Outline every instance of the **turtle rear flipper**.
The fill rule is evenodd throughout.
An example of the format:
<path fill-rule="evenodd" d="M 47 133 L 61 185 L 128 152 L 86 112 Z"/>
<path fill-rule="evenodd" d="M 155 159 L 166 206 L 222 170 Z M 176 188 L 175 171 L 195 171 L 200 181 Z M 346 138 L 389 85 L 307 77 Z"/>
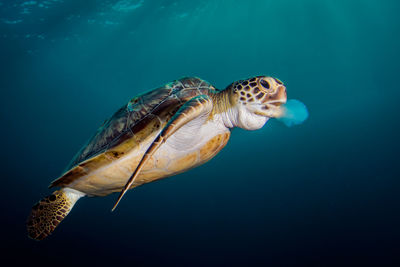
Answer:
<path fill-rule="evenodd" d="M 38 240 L 42 240 L 52 233 L 58 225 L 68 214 L 78 199 L 84 195 L 84 194 L 78 191 L 67 188 L 56 191 L 52 194 L 44 198 L 34 205 L 28 218 L 27 223 L 28 236 L 33 239 Z"/>

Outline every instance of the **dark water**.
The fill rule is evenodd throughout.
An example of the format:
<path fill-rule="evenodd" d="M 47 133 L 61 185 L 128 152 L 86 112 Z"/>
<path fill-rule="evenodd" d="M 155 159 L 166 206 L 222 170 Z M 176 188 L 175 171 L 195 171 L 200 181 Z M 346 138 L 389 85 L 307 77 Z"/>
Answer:
<path fill-rule="evenodd" d="M 343 0 L 163 1 L 81 1 L 0 1 L 0 83 L 2 102 L 0 108 L 2 149 L 1 156 L 2 239 L 1 258 L 37 265 L 56 265 L 185 266 L 249 266 L 400 266 L 400 232 L 398 164 L 399 158 L 399 93 L 400 3 L 395 0 Z M 229 144 L 219 155 L 207 164 L 175 177 L 140 187 L 128 193 L 114 213 L 109 212 L 117 195 L 80 200 L 71 213 L 50 238 L 42 242 L 36 242 L 26 237 L 25 221 L 32 205 L 50 192 L 46 185 L 58 176 L 79 148 L 103 121 L 134 95 L 184 76 L 198 76 L 221 88 L 236 80 L 259 74 L 274 75 L 286 83 L 289 97 L 302 100 L 309 107 L 310 117 L 303 125 L 289 128 L 272 119 L 263 129 L 253 132 L 234 130 Z"/>

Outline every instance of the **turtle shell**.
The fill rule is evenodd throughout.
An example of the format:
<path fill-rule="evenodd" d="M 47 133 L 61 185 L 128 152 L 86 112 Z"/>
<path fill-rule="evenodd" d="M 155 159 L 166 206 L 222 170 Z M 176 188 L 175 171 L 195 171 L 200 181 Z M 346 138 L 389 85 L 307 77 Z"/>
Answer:
<path fill-rule="evenodd" d="M 127 153 L 131 150 L 138 146 L 151 135 L 161 130 L 183 104 L 195 96 L 214 93 L 216 89 L 203 79 L 188 77 L 169 83 L 164 86 L 142 94 L 131 99 L 127 104 L 122 107 L 109 119 L 105 121 L 95 134 L 77 154 L 68 166 L 66 171 L 62 176 L 51 183 L 50 187 L 60 186 L 64 187 L 92 171 L 102 167 Z"/>

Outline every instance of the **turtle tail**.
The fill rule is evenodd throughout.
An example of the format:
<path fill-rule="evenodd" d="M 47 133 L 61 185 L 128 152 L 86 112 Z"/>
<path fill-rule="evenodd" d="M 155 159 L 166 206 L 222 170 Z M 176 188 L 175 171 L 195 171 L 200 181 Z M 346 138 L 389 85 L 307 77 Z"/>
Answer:
<path fill-rule="evenodd" d="M 63 189 L 55 191 L 50 195 L 44 198 L 37 203 L 33 206 L 30 214 L 27 221 L 27 226 L 28 236 L 33 239 L 38 240 L 42 240 L 51 234 L 62 220 L 66 217 L 73 207 L 76 202 L 80 197 L 84 196 L 84 194 L 78 191 L 68 188 L 63 188 Z"/>

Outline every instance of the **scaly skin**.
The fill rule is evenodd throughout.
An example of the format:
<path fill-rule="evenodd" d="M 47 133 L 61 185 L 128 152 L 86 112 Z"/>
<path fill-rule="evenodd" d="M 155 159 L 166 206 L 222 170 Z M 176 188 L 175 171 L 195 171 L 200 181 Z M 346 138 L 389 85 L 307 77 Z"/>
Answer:
<path fill-rule="evenodd" d="M 68 214 L 77 200 L 82 196 L 71 192 L 67 190 L 57 190 L 50 195 L 44 198 L 32 207 L 31 213 L 28 218 L 27 223 L 28 236 L 33 239 L 38 240 L 42 240 L 52 233 L 58 225 Z"/>

